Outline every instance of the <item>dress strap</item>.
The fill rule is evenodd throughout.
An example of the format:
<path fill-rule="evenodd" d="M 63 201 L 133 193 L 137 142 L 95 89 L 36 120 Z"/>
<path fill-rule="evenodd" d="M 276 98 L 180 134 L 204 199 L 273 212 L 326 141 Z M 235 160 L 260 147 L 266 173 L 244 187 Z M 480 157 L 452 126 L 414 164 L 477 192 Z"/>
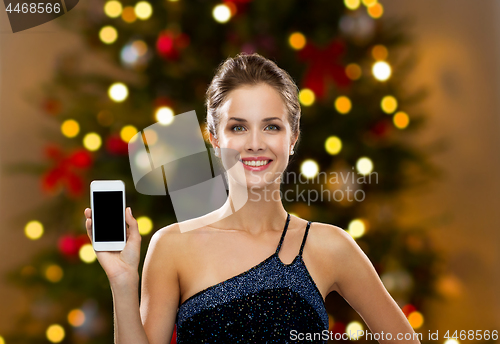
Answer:
<path fill-rule="evenodd" d="M 281 236 L 279 244 L 276 250 L 276 254 L 278 254 L 279 251 L 283 242 L 285 236 L 290 220 L 290 214 L 287 213 L 287 218 L 285 226 Z"/>
<path fill-rule="evenodd" d="M 305 243 L 307 236 L 309 228 L 311 224 L 311 221 L 308 221 L 304 235 L 300 249 L 299 254 L 300 257 L 302 254 Z"/>

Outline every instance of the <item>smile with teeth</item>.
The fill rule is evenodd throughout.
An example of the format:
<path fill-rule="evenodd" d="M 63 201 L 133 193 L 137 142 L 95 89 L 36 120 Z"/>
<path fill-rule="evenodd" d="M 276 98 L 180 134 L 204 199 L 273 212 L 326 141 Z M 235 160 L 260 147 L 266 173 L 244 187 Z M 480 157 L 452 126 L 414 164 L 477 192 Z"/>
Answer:
<path fill-rule="evenodd" d="M 269 160 L 264 160 L 258 161 L 252 160 L 254 161 L 242 161 L 245 165 L 249 166 L 253 166 L 257 167 L 261 166 L 266 165 L 271 161 Z"/>

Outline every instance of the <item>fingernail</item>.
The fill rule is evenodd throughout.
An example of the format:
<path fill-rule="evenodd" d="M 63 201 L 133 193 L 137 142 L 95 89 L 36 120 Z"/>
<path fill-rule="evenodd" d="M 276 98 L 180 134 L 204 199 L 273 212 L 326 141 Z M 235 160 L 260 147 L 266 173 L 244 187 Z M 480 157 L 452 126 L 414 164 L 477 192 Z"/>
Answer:
<path fill-rule="evenodd" d="M 129 210 L 130 215 L 132 215 L 132 212 L 130 207 L 128 208 Z"/>

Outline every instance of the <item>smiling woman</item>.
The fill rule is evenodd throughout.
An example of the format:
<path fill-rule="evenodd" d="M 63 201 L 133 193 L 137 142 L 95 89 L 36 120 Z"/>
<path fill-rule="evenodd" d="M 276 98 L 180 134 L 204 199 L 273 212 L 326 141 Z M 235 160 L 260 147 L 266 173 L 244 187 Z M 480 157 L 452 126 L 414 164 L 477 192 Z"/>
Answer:
<path fill-rule="evenodd" d="M 324 300 L 330 292 L 337 291 L 359 313 L 373 333 L 385 333 L 379 343 L 419 343 L 419 339 L 401 340 L 415 334 L 403 313 L 384 287 L 371 262 L 350 235 L 337 226 L 305 220 L 287 213 L 280 198 L 267 199 L 265 195 L 280 190 L 280 181 L 299 138 L 300 107 L 297 87 L 290 76 L 272 61 L 256 53 L 250 55 L 242 54 L 228 59 L 220 65 L 207 91 L 207 130 L 212 144 L 224 167 L 238 165 L 236 169 L 228 169 L 229 196 L 220 209 L 191 221 L 205 224 L 187 232 L 179 230 L 182 223 L 172 224 L 157 231 L 151 240 L 143 267 L 141 304 L 136 297 L 137 274 L 140 240 L 136 220 L 127 212 L 129 231 L 127 245 L 119 257 L 97 252 L 99 261 L 110 279 L 115 305 L 115 334 L 117 343 L 162 344 L 169 341 L 177 325 L 177 343 L 287 343 L 304 340 L 325 344 L 331 336 Z M 236 206 L 241 198 L 246 201 Z"/>

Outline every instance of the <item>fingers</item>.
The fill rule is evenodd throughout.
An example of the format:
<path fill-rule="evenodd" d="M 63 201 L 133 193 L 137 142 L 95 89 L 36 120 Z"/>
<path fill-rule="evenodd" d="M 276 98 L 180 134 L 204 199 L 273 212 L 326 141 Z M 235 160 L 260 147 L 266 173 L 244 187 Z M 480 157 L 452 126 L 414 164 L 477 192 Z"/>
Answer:
<path fill-rule="evenodd" d="M 130 206 L 129 208 L 128 206 L 126 209 L 126 216 L 125 214 L 126 221 L 129 227 L 127 230 L 127 240 L 140 243 L 140 242 L 142 238 L 139 232 L 137 220 L 133 217 Z"/>
<path fill-rule="evenodd" d="M 86 208 L 84 212 L 84 213 L 86 217 L 85 225 L 87 232 L 87 234 L 91 242 L 92 242 L 92 225 L 91 214 L 91 210 L 90 208 Z"/>

